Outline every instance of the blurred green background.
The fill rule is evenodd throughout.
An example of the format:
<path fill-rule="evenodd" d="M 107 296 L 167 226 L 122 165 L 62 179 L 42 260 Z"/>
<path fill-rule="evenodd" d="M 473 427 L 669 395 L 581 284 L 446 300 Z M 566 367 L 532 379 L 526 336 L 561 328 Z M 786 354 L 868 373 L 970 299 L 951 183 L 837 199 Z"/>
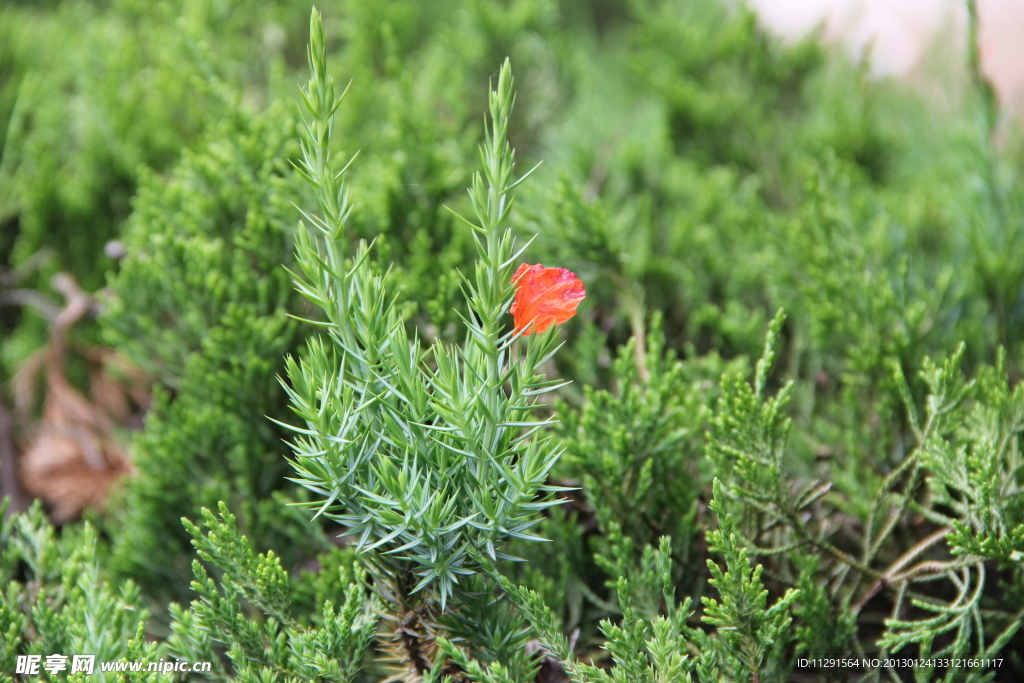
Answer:
<path fill-rule="evenodd" d="M 454 339 L 461 301 L 456 272 L 473 258 L 472 241 L 447 208 L 464 209 L 470 174 L 476 168 L 486 85 L 506 55 L 512 59 L 518 93 L 512 139 L 521 169 L 544 162 L 519 193 L 512 226 L 522 238 L 538 235 L 525 260 L 572 269 L 585 281 L 589 297 L 569 324 L 553 372 L 576 381 L 561 393 L 562 437 L 569 448 L 556 476 L 582 485 L 581 514 L 622 521 L 639 547 L 672 532 L 680 566 L 704 581 L 696 512 L 714 471 L 704 453 L 707 423 L 725 370 L 750 369 L 777 308 L 788 312 L 771 387 L 794 380 L 787 468 L 795 480 L 832 480 L 834 507 L 856 523 L 870 516 L 874 490 L 914 441 L 891 367 L 902 367 L 914 401 L 928 393 L 916 374 L 927 357 L 943 358 L 965 343 L 965 372 L 993 364 L 1003 347 L 1010 382 L 1019 379 L 1024 337 L 1024 195 L 1017 180 L 1024 159 L 1015 122 L 971 58 L 938 60 L 915 82 L 873 79 L 869 67 L 821 45 L 817 33 L 787 44 L 766 34 L 751 10 L 695 0 L 465 0 L 368 2 L 333 0 L 322 5 L 335 80 L 352 83 L 335 125 L 339 156 L 358 154 L 348 176 L 355 207 L 347 229 L 351 239 L 376 238 L 379 267 L 394 267 L 408 321 L 426 339 Z M 299 86 L 304 80 L 309 3 L 266 0 L 8 2 L 0 8 L 0 420 L 5 493 L 20 507 L 39 496 L 59 523 L 89 516 L 100 526 L 104 572 L 138 582 L 155 606 L 188 599 L 192 548 L 179 519 L 226 500 L 258 551 L 273 548 L 294 571 L 329 549 L 336 530 L 312 526 L 292 503 L 304 495 L 287 481 L 285 433 L 266 417 L 290 420 L 277 375 L 311 329 L 290 316 L 310 316 L 286 273 L 298 211 L 311 201 L 289 163 L 298 156 Z M 547 530 L 580 537 L 559 547 L 586 558 L 539 556 L 524 572 L 571 624 L 606 593 L 578 527 Z M 658 485 L 638 493 L 601 487 L 649 466 Z M 671 428 L 636 421 L 636 415 L 671 415 Z M 909 528 L 898 544 L 908 546 L 926 532 Z M 629 512 L 663 510 L 654 522 Z"/>

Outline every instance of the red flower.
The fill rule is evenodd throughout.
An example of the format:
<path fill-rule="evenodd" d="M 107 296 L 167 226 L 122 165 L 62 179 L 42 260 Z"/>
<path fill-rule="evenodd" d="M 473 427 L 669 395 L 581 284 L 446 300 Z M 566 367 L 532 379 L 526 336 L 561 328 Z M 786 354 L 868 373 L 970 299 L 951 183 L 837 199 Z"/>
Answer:
<path fill-rule="evenodd" d="M 515 299 L 510 311 L 514 318 L 516 332 L 528 325 L 525 335 L 545 332 L 552 324 L 559 325 L 575 315 L 577 307 L 585 296 L 585 287 L 573 272 L 563 268 L 544 268 L 541 264 L 529 265 L 524 263 L 520 265 L 513 277 L 516 288 Z"/>

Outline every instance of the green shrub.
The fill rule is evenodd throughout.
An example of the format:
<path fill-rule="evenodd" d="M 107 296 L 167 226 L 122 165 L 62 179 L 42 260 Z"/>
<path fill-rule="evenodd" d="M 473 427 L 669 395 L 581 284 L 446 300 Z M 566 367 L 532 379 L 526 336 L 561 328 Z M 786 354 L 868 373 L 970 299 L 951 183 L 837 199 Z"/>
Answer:
<path fill-rule="evenodd" d="M 1020 500 L 1022 291 L 1020 151 L 980 70 L 974 29 L 965 73 L 952 75 L 943 107 L 900 85 L 872 81 L 810 40 L 786 47 L 764 35 L 750 11 L 685 0 L 335 3 L 320 14 L 294 2 L 122 2 L 0 8 L 0 326 L 5 383 L 49 337 L 48 309 L 5 305 L 48 300 L 50 275 L 66 271 L 98 298 L 100 312 L 71 331 L 73 349 L 103 342 L 151 377 L 154 396 L 141 431 L 117 433 L 132 453 L 133 471 L 103 510 L 55 529 L 39 506 L 7 516 L 0 532 L 0 677 L 11 676 L 19 655 L 93 653 L 109 661 L 176 658 L 213 663 L 189 680 L 474 681 L 734 681 L 837 680 L 837 670 L 799 664 L 826 656 L 937 658 L 935 667 L 844 670 L 841 680 L 983 681 L 1021 677 L 1024 515 Z M 587 296 L 574 319 L 541 335 L 517 335 L 508 316 L 518 262 L 568 267 L 586 283 Z M 1001 659 L 990 671 L 941 664 L 952 655 Z M 16 422 L 17 445 L 27 443 L 33 424 Z M 353 80 L 341 103 L 331 76 Z M 124 255 L 115 261 L 103 249 L 116 237 Z M 68 360 L 72 383 L 88 376 Z"/>
<path fill-rule="evenodd" d="M 145 175 L 121 237 L 126 255 L 111 286 L 102 320 L 113 346 L 160 381 L 143 433 L 133 442 L 137 474 L 121 493 L 110 529 L 115 570 L 179 599 L 187 598 L 191 551 L 180 518 L 229 500 L 242 521 L 242 528 L 264 550 L 291 536 L 300 541 L 285 557 L 294 561 L 296 552 L 324 548 L 325 540 L 312 531 L 306 544 L 293 525 L 297 512 L 287 507 L 281 491 L 287 471 L 278 448 L 284 433 L 263 415 L 283 419 L 284 396 L 275 377 L 282 370 L 284 354 L 295 350 L 305 331 L 287 312 L 295 309 L 295 294 L 281 263 L 292 248 L 294 208 L 291 203 L 304 195 L 285 159 L 296 154 L 294 115 L 285 106 L 275 106 L 262 113 L 250 112 L 238 101 L 223 102 L 226 117 L 196 150 L 188 152 L 168 175 Z"/>

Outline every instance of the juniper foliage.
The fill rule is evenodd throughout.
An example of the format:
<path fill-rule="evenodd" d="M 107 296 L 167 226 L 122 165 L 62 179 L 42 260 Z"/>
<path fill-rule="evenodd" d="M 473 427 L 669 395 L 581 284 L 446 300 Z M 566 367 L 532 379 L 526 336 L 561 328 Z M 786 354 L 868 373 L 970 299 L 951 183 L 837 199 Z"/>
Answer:
<path fill-rule="evenodd" d="M 132 450 L 134 474 L 90 522 L 51 527 L 39 508 L 9 516 L 0 535 L 2 676 L 24 655 L 95 650 L 112 660 L 181 657 L 214 663 L 207 680 L 481 680 L 665 681 L 790 680 L 802 656 L 1002 657 L 1002 667 L 855 671 L 853 681 L 1017 680 L 1021 672 L 1024 528 L 1020 503 L 1022 212 L 1019 139 L 982 72 L 974 2 L 965 64 L 943 76 L 948 99 L 939 106 L 912 88 L 871 79 L 811 39 L 786 47 L 765 36 L 749 10 L 690 0 L 333 3 L 307 36 L 309 5 L 290 2 L 65 2 L 0 7 L 0 375 L 6 383 L 49 337 L 53 273 L 68 272 L 97 296 L 99 317 L 83 319 L 68 336 L 74 349 L 103 342 L 150 373 L 156 395 L 140 432 L 119 435 Z M 549 335 L 515 339 L 506 329 L 514 249 L 534 238 L 520 259 L 573 269 L 588 286 L 579 315 Z M 13 416 L 16 447 L 31 439 L 39 406 Z M 486 141 L 478 155 L 481 94 L 493 79 Z M 354 80 L 342 105 L 330 90 L 330 72 Z M 545 161 L 528 182 L 516 185 L 516 163 Z M 68 379 L 84 387 L 88 371 L 68 360 Z M 516 108 L 509 70 L 494 68 L 508 56 L 516 67 Z M 103 251 L 115 237 L 125 251 L 119 260 Z M 826 682 L 835 671 L 799 671 Z"/>
<path fill-rule="evenodd" d="M 138 586 L 131 581 L 111 582 L 104 577 L 100 567 L 101 557 L 96 528 L 88 523 L 58 537 L 40 505 L 36 503 L 26 512 L 5 517 L 0 533 L 3 550 L 0 560 L 0 576 L 5 586 L 0 615 L 3 639 L 0 655 L 5 680 L 12 680 L 18 656 L 38 655 L 44 667 L 47 656 L 54 654 L 94 654 L 97 661 L 154 661 L 163 656 L 164 645 L 146 641 L 144 630 L 149 614 Z M 102 681 L 125 680 L 113 673 L 100 671 L 97 666 L 94 676 Z M 141 683 L 156 680 L 160 674 L 144 672 L 130 679 Z M 73 674 L 68 680 L 96 679 L 84 674 Z"/>
<path fill-rule="evenodd" d="M 558 383 L 545 380 L 540 369 L 554 353 L 557 337 L 551 332 L 526 340 L 521 330 L 502 332 L 502 320 L 512 303 L 512 272 L 521 251 L 514 253 L 510 230 L 503 227 L 513 203 L 512 191 L 525 177 L 513 178 L 514 154 L 506 139 L 513 101 L 511 72 L 507 60 L 489 97 L 491 124 L 480 154 L 485 168 L 473 177 L 470 195 L 476 221 L 463 220 L 473 232 L 478 255 L 473 279 L 462 279 L 470 314 L 463 319 L 467 333 L 462 347 L 437 342 L 430 348 L 431 367 L 422 362 L 419 341 L 408 336 L 385 273 L 372 273 L 368 245 L 361 243 L 347 259 L 343 237 L 350 204 L 341 169 L 332 164 L 329 148 L 334 113 L 342 103 L 327 72 L 325 36 L 318 13 L 311 20 L 310 81 L 302 96 L 308 113 L 299 172 L 314 188 L 320 215 L 305 214 L 296 240 L 298 290 L 325 313 L 326 340 L 317 336 L 308 343 L 308 359 L 289 360 L 287 392 L 305 426 L 293 426 L 296 481 L 320 497 L 310 505 L 357 537 L 357 550 L 369 556 L 396 624 L 392 653 L 410 681 L 433 669 L 433 644 L 442 614 L 461 596 L 460 582 L 477 571 L 476 553 L 510 560 L 503 547 L 510 538 L 533 539 L 528 530 L 538 522 L 538 512 L 557 503 L 545 479 L 559 454 L 544 438 L 528 438 L 550 423 L 529 418 L 537 397 L 555 389 Z"/>
<path fill-rule="evenodd" d="M 310 554 L 326 549 L 326 540 L 313 529 L 307 529 L 281 490 L 287 470 L 277 449 L 284 432 L 258 414 L 282 418 L 284 395 L 275 381 L 285 353 L 295 350 L 304 332 L 288 315 L 295 298 L 280 261 L 293 243 L 292 202 L 303 194 L 285 159 L 296 152 L 294 116 L 281 104 L 261 113 L 250 111 L 228 89 L 222 107 L 230 114 L 196 150 L 185 153 L 177 166 L 167 175 L 146 174 L 121 237 L 127 254 L 113 283 L 102 318 L 109 341 L 132 361 L 161 380 L 142 435 L 135 441 L 135 464 L 142 475 L 129 481 L 116 504 L 113 567 L 174 599 L 186 600 L 191 550 L 179 519 L 224 500 L 238 510 L 243 527 L 264 550 L 289 536 L 310 538 L 295 549 Z"/>
<path fill-rule="evenodd" d="M 185 518 L 183 522 L 201 559 L 220 570 L 216 581 L 199 560 L 194 560 L 192 588 L 199 596 L 187 611 L 176 605 L 171 606 L 173 635 L 167 640 L 171 653 L 188 661 L 212 661 L 218 664 L 213 680 L 225 680 L 226 674 L 217 657 L 218 649 L 226 652 L 240 681 L 301 680 L 346 683 L 356 680 L 366 650 L 375 633 L 376 603 L 365 596 L 365 575 L 355 571 L 337 578 L 342 590 L 322 602 L 318 627 L 302 627 L 293 615 L 290 594 L 292 581 L 273 552 L 256 555 L 248 539 L 239 533 L 235 518 L 222 502 L 218 514 L 202 509 L 205 532 Z"/>

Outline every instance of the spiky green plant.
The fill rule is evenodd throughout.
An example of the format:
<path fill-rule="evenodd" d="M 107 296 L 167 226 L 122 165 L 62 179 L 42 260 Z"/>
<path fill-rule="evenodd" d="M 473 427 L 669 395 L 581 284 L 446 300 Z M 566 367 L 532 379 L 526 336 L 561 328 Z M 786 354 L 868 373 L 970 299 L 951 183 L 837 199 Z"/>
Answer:
<path fill-rule="evenodd" d="M 560 452 L 540 431 L 551 422 L 531 417 L 537 398 L 560 385 L 544 378 L 542 368 L 559 344 L 554 330 L 527 338 L 521 330 L 503 329 L 513 296 L 512 273 L 525 246 L 516 253 L 507 223 L 515 187 L 530 174 L 514 178 L 514 153 L 507 139 L 514 97 L 510 64 L 505 60 L 489 98 L 491 121 L 481 152 L 483 170 L 475 175 L 468 195 L 476 217 L 462 220 L 473 231 L 478 257 L 473 273 L 461 280 L 470 313 L 464 317 L 465 341 L 458 346 L 435 342 L 425 354 L 416 335 L 408 332 L 387 272 L 374 272 L 365 242 L 351 248 L 343 231 L 350 207 L 341 167 L 334 164 L 329 148 L 335 112 L 342 102 L 327 71 L 325 38 L 319 14 L 313 12 L 309 54 L 310 82 L 302 94 L 307 113 L 302 159 L 296 167 L 315 190 L 319 215 L 306 212 L 296 240 L 296 281 L 299 291 L 323 312 L 322 334 L 309 342 L 306 357 L 288 362 L 286 390 L 303 425 L 294 427 L 295 480 L 320 498 L 311 505 L 321 514 L 339 522 L 371 564 L 393 628 L 389 650 L 410 682 L 431 670 L 444 614 L 458 614 L 469 578 L 479 571 L 478 554 L 494 559 L 512 559 L 503 548 L 512 539 L 541 540 L 529 534 L 541 511 L 558 503 L 546 479 Z"/>

